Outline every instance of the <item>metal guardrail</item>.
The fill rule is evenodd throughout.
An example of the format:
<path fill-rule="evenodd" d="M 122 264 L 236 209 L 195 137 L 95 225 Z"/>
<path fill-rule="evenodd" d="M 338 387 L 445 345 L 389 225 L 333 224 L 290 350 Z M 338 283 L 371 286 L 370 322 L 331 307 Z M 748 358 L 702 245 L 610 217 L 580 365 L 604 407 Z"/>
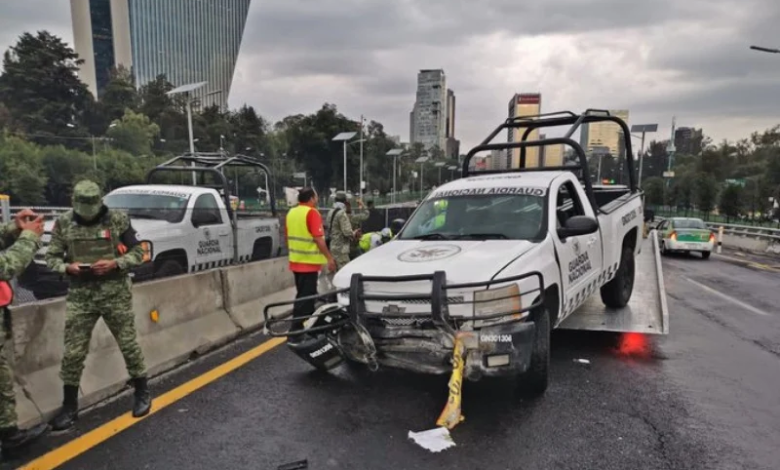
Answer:
<path fill-rule="evenodd" d="M 707 227 L 714 231 L 718 231 L 720 227 L 723 227 L 724 234 L 767 240 L 780 243 L 780 230 L 771 228 L 733 224 L 717 223 L 704 221 Z M 656 226 L 667 217 L 657 216 L 655 218 L 655 226 Z"/>

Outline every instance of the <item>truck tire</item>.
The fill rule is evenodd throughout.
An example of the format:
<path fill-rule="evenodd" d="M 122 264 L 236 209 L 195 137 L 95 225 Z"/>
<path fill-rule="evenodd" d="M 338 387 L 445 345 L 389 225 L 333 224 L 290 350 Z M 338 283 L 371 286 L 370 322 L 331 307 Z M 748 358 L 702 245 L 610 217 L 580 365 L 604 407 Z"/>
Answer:
<path fill-rule="evenodd" d="M 187 273 L 185 269 L 180 262 L 175 259 L 163 259 L 155 269 L 153 278 L 157 279 L 162 278 L 175 276 Z"/>
<path fill-rule="evenodd" d="M 706 260 L 710 258 L 711 252 L 709 251 L 703 251 L 701 254 L 703 259 Z"/>
<path fill-rule="evenodd" d="M 256 261 L 270 259 L 272 250 L 272 242 L 270 238 L 263 238 L 255 241 L 250 261 Z"/>
<path fill-rule="evenodd" d="M 612 308 L 621 308 L 627 305 L 631 297 L 633 289 L 635 274 L 635 260 L 633 251 L 630 246 L 624 246 L 622 250 L 621 259 L 617 272 L 614 278 L 600 289 L 601 299 L 606 306 Z"/>
<path fill-rule="evenodd" d="M 538 312 L 536 319 L 534 321 L 536 326 L 534 343 L 528 370 L 517 377 L 517 391 L 521 397 L 535 398 L 544 394 L 548 386 L 549 380 L 550 352 L 550 318 L 549 313 L 546 307 L 542 306 Z"/>

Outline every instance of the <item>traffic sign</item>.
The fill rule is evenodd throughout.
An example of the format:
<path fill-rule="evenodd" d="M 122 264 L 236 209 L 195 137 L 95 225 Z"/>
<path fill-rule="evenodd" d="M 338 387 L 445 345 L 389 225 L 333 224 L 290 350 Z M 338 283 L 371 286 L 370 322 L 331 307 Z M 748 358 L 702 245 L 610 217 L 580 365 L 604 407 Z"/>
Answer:
<path fill-rule="evenodd" d="M 746 183 L 744 179 L 726 179 L 725 182 L 730 185 L 740 186 L 741 187 L 745 187 Z"/>
<path fill-rule="evenodd" d="M 663 172 L 663 177 L 666 178 L 674 178 L 675 176 L 675 172 L 671 171 L 667 171 Z"/>

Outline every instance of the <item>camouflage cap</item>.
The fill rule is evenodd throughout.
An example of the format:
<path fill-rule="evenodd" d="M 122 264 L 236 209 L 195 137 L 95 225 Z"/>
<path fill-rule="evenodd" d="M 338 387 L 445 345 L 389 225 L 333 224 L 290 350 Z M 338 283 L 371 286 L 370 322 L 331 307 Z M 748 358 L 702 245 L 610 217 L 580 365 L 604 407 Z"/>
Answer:
<path fill-rule="evenodd" d="M 335 201 L 338 202 L 347 202 L 347 196 L 346 192 L 342 191 L 337 191 L 335 194 Z"/>
<path fill-rule="evenodd" d="M 72 200 L 72 205 L 75 213 L 84 218 L 89 219 L 93 218 L 98 215 L 103 204 L 102 199 L 102 189 L 95 183 L 88 180 L 83 180 L 75 185 Z"/>

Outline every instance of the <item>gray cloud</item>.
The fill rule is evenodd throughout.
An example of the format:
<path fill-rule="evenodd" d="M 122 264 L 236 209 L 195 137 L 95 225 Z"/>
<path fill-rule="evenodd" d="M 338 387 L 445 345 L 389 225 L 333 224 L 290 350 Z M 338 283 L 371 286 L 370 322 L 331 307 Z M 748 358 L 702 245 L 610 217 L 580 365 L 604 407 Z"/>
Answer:
<path fill-rule="evenodd" d="M 776 29 L 780 21 L 780 3 L 776 0 L 655 0 L 628 2 L 621 0 L 425 0 L 253 0 L 230 100 L 231 105 L 252 104 L 271 120 L 290 114 L 312 112 L 325 102 L 337 103 L 341 111 L 353 117 L 361 114 L 384 123 L 387 131 L 407 139 L 409 115 L 415 96 L 417 70 L 443 67 L 458 102 L 456 130 L 464 151 L 479 141 L 505 117 L 507 102 L 514 92 L 542 91 L 543 110 L 599 108 L 630 108 L 632 122 L 657 122 L 662 125 L 657 137 L 667 136 L 672 114 L 679 116 L 678 125 L 703 126 L 717 132 L 716 139 L 746 136 L 758 126 L 768 127 L 780 121 L 780 57 L 748 50 L 750 44 L 780 47 Z M 69 1 L 61 0 L 18 0 L 0 6 L 0 44 L 10 45 L 20 33 L 46 28 L 71 41 Z"/>

